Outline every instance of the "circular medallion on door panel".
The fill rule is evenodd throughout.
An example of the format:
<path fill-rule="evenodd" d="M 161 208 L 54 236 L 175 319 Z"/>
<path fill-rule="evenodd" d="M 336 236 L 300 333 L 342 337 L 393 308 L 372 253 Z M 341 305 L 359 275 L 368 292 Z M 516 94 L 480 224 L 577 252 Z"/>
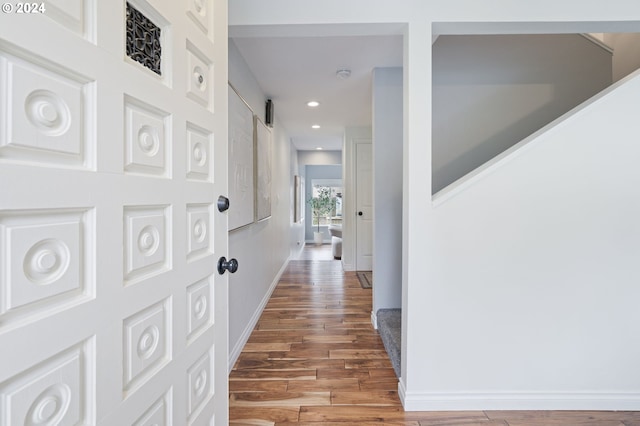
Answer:
<path fill-rule="evenodd" d="M 151 126 L 147 125 L 143 125 L 138 132 L 138 144 L 142 152 L 148 156 L 151 157 L 155 156 L 158 152 L 160 148 L 160 140 L 159 135 L 157 129 Z"/>
<path fill-rule="evenodd" d="M 205 240 L 207 233 L 207 226 L 204 220 L 201 219 L 197 219 L 193 227 L 193 236 L 195 240 L 199 243 L 201 243 Z"/>
<path fill-rule="evenodd" d="M 30 93 L 25 100 L 25 112 L 29 122 L 41 132 L 49 136 L 60 136 L 67 132 L 71 124 L 71 115 L 70 110 L 66 102 L 59 95 L 47 90 L 37 90 Z"/>
<path fill-rule="evenodd" d="M 63 241 L 51 239 L 46 239 L 34 244 L 26 253 L 23 263 L 23 267 L 25 275 L 29 280 L 35 284 L 42 285 L 52 284 L 61 278 L 69 268 L 71 255 L 68 247 Z"/>
<path fill-rule="evenodd" d="M 157 228 L 154 226 L 148 225 L 150 226 L 146 226 L 140 231 L 138 239 L 138 246 L 140 253 L 146 256 L 152 256 L 157 250 L 159 246 L 160 240 L 160 234 Z"/>
<path fill-rule="evenodd" d="M 194 304 L 193 313 L 196 320 L 198 320 L 202 319 L 205 315 L 207 311 L 207 306 L 208 304 L 206 296 L 200 295 L 197 299 Z"/>
<path fill-rule="evenodd" d="M 197 165 L 201 167 L 205 165 L 207 161 L 207 152 L 205 147 L 202 143 L 198 142 L 194 144 L 192 152 L 193 158 L 195 161 Z"/>
<path fill-rule="evenodd" d="M 205 391 L 207 387 L 208 377 L 207 371 L 205 370 L 201 370 L 201 371 L 196 378 L 194 385 L 194 389 L 193 390 L 196 397 L 200 397 Z"/>
<path fill-rule="evenodd" d="M 158 327 L 153 325 L 144 329 L 138 341 L 137 350 L 138 356 L 142 359 L 147 359 L 151 357 L 155 352 L 158 346 L 160 333 Z"/>
<path fill-rule="evenodd" d="M 25 426 L 54 425 L 62 424 L 61 423 L 68 410 L 71 399 L 71 389 L 65 384 L 56 384 L 45 389 L 32 403 L 25 420 Z"/>

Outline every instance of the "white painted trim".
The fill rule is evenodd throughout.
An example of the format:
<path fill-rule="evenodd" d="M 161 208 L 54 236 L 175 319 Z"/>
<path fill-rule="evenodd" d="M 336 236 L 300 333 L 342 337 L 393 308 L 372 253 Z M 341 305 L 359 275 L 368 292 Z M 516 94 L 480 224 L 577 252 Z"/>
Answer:
<path fill-rule="evenodd" d="M 586 39 L 604 50 L 613 55 L 614 51 L 614 49 L 602 40 L 589 33 L 581 33 L 580 35 Z"/>
<path fill-rule="evenodd" d="M 244 330 L 234 348 L 230 351 L 229 355 L 228 374 L 231 372 L 244 347 L 257 323 L 262 313 L 281 277 L 288 265 L 292 257 L 289 257 L 283 264 L 283 265 L 276 275 L 269 288 Z"/>
<path fill-rule="evenodd" d="M 398 395 L 404 408 L 405 407 L 406 393 L 406 387 L 405 382 L 402 377 L 400 379 L 399 377 L 398 388 Z"/>
<path fill-rule="evenodd" d="M 342 262 L 343 270 L 346 271 L 355 271 L 355 265 L 351 263 L 346 263 L 344 260 L 344 251 L 343 253 Z"/>
<path fill-rule="evenodd" d="M 377 317 L 376 315 L 372 310 L 371 315 L 371 321 L 372 325 L 375 330 L 378 330 L 377 321 Z"/>
<path fill-rule="evenodd" d="M 594 410 L 617 411 L 635 411 L 640 410 L 640 393 L 592 393 L 584 392 L 568 393 L 522 392 L 500 393 L 465 393 L 461 392 L 449 393 L 407 392 L 404 383 L 401 378 L 398 387 L 399 395 L 404 407 L 405 411 L 445 411 L 490 410 Z"/>

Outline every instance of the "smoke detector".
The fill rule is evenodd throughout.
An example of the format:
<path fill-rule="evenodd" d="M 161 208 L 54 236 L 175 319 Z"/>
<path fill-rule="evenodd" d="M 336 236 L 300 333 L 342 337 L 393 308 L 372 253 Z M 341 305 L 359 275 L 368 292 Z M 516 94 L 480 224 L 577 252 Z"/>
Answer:
<path fill-rule="evenodd" d="M 346 68 L 341 68 L 336 71 L 336 77 L 343 80 L 349 78 L 351 74 L 351 70 Z"/>

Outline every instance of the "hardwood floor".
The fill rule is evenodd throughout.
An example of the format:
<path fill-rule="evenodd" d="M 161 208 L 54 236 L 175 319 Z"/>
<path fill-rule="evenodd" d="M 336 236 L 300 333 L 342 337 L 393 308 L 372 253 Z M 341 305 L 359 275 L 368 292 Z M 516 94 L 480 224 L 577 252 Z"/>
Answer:
<path fill-rule="evenodd" d="M 483 411 L 461 412 L 404 412 L 397 393 L 397 380 L 380 338 L 371 325 L 371 289 L 362 289 L 355 274 L 342 271 L 341 262 L 332 260 L 330 246 L 311 247 L 304 250 L 300 260 L 291 260 L 230 375 L 230 425 L 365 425 L 381 424 L 431 426 L 439 425 L 490 426 L 568 425 L 575 426 L 640 426 L 640 412 Z"/>

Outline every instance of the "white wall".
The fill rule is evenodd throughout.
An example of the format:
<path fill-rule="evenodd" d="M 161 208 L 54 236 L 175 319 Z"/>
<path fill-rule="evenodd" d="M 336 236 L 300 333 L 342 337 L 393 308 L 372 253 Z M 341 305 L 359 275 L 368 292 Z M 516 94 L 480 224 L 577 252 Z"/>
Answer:
<path fill-rule="evenodd" d="M 272 135 L 273 148 L 272 175 L 272 215 L 269 219 L 229 232 L 229 255 L 238 259 L 240 269 L 229 277 L 229 328 L 230 368 L 235 362 L 260 315 L 290 256 L 291 214 L 291 180 L 290 176 L 291 146 L 289 138 L 279 123 L 276 115 Z M 231 39 L 229 45 L 229 80 L 258 116 L 263 116 L 265 96 Z"/>
<path fill-rule="evenodd" d="M 555 35 L 493 35 L 471 36 L 440 36 L 433 46 L 433 192 L 435 193 L 523 139 L 612 83 L 612 52 L 582 36 L 575 34 Z"/>
<path fill-rule="evenodd" d="M 629 400 L 627 408 L 638 407 L 640 372 L 636 365 L 640 347 L 627 341 L 640 330 L 640 311 L 636 306 L 640 296 L 640 251 L 639 200 L 640 168 L 636 167 L 640 149 L 635 136 L 640 133 L 640 124 L 635 111 L 640 105 L 640 73 L 635 80 L 596 99 L 537 136 L 525 141 L 508 155 L 458 183 L 435 199 L 433 239 L 441 242 L 431 275 L 437 278 L 429 288 L 436 297 L 423 303 L 426 333 L 437 337 L 438 342 L 423 361 L 432 388 L 453 401 L 455 389 L 471 390 L 502 401 L 484 402 L 501 408 L 515 403 L 513 396 L 502 395 L 504 389 L 529 395 L 540 392 L 551 406 L 583 408 L 615 406 L 606 400 L 612 396 Z M 554 397 L 545 394 L 552 388 Z M 467 218 L 472 210 L 473 220 Z"/>
<path fill-rule="evenodd" d="M 275 24 L 281 33 L 368 34 L 395 31 L 404 34 L 403 252 L 403 361 L 399 391 L 406 409 L 489 409 L 497 406 L 522 409 L 539 408 L 640 409 L 640 383 L 637 366 L 629 360 L 640 356 L 640 320 L 626 321 L 637 309 L 622 310 L 610 304 L 612 295 L 618 297 L 624 308 L 639 295 L 625 281 L 607 281 L 604 286 L 614 288 L 604 299 L 604 305 L 595 304 L 589 312 L 581 305 L 559 317 L 554 312 L 554 334 L 550 336 L 531 326 L 531 321 L 506 308 L 515 304 L 522 305 L 521 296 L 533 294 L 536 301 L 544 297 L 566 307 L 576 307 L 575 295 L 563 291 L 564 281 L 548 274 L 543 287 L 526 279 L 528 270 L 520 269 L 516 286 L 521 292 L 504 291 L 497 294 L 502 310 L 493 311 L 474 304 L 471 296 L 482 293 L 482 287 L 492 275 L 480 267 L 472 281 L 479 284 L 474 293 L 467 295 L 468 283 L 458 281 L 460 264 L 456 264 L 451 276 L 438 264 L 444 261 L 449 267 L 460 253 L 468 257 L 474 254 L 462 245 L 453 252 L 450 244 L 474 222 L 475 208 L 508 212 L 510 203 L 489 203 L 484 199 L 477 199 L 454 213 L 460 228 L 447 226 L 450 235 L 438 230 L 442 217 L 431 197 L 431 141 L 432 88 L 431 49 L 432 29 L 437 34 L 639 32 L 640 4 L 632 1 L 586 2 L 581 0 L 521 2 L 502 0 L 435 0 L 431 2 L 371 0 L 327 0 L 315 3 L 286 0 L 235 0 L 229 4 L 229 25 L 264 34 Z M 609 251 L 597 261 L 599 272 L 617 279 L 622 271 L 638 281 L 637 270 L 627 268 L 618 272 L 619 256 L 625 260 L 636 253 L 628 232 L 608 234 L 607 246 L 623 248 L 618 252 Z M 486 342 L 476 336 L 467 346 L 462 339 L 450 348 L 443 344 L 460 335 L 469 336 L 461 326 L 462 321 L 471 327 L 479 318 L 483 324 L 501 327 L 500 341 Z M 510 359 L 507 371 L 488 360 L 494 355 L 503 360 L 502 350 L 515 339 L 519 342 L 538 343 L 539 349 L 533 354 L 545 353 L 541 363 L 531 354 L 518 350 L 519 358 Z M 570 348 L 557 336 L 583 337 L 583 346 L 591 332 L 603 337 L 603 330 L 610 330 L 607 345 L 584 352 Z M 465 362 L 478 366 L 473 357 L 480 353 L 496 376 L 484 374 L 484 364 L 466 380 L 450 368 L 454 365 L 468 372 Z M 578 363 L 579 370 L 589 363 L 594 368 L 579 377 L 571 364 L 562 365 L 569 353 Z M 534 208 L 545 214 L 562 206 L 562 199 L 553 199 Z M 528 240 L 515 240 L 511 253 L 525 256 Z M 638 186 L 624 185 L 629 203 L 639 199 Z M 443 356 L 450 356 L 445 365 L 452 376 L 448 378 L 436 371 Z M 635 230 L 638 226 L 625 215 L 624 221 L 613 221 L 616 226 Z M 582 189 L 588 193 L 599 186 L 600 173 L 588 176 L 592 187 Z M 501 242 L 488 239 L 482 249 L 485 257 Z M 637 110 L 636 98 L 620 99 L 624 109 Z M 529 253 L 538 268 L 547 270 L 540 253 Z M 566 265 L 567 270 L 582 276 L 584 263 Z M 546 169 L 543 162 L 530 172 L 534 176 L 544 176 Z M 581 219 L 584 214 L 597 211 L 588 208 L 575 211 L 574 218 Z M 516 361 L 519 365 L 518 376 L 506 377 Z M 556 362 L 549 356 L 557 350 L 561 352 L 561 362 Z M 604 292 L 590 281 L 588 288 L 600 295 Z M 608 160 L 601 165 L 608 172 L 616 167 Z M 569 386 L 576 400 L 563 399 Z M 598 117 L 592 117 L 591 125 L 604 126 Z M 447 319 L 456 314 L 457 320 L 451 325 L 437 315 Z M 597 240 L 587 242 L 590 246 L 599 245 Z M 596 205 L 599 193 L 594 193 L 593 201 Z M 594 392 L 605 398 L 594 400 Z M 492 339 L 499 335 L 490 329 Z M 585 331 L 584 323 L 593 328 Z"/>
<path fill-rule="evenodd" d="M 313 151 L 298 151 L 298 169 L 300 173 L 304 173 L 304 168 L 308 165 L 342 165 L 342 151 L 331 151 L 315 150 Z"/>
<path fill-rule="evenodd" d="M 373 243 L 374 254 L 373 261 L 374 284 L 373 289 L 373 315 L 381 308 L 400 308 L 402 288 L 402 241 L 402 159 L 403 121 L 403 68 L 376 68 L 373 73 L 372 106 L 373 110 L 372 125 L 373 169 L 374 176 L 373 183 L 374 216 Z"/>
<path fill-rule="evenodd" d="M 342 233 L 343 235 L 342 256 L 341 260 L 345 271 L 354 271 L 356 268 L 356 224 L 355 217 L 356 213 L 355 162 L 355 150 L 354 145 L 355 141 L 371 141 L 372 135 L 372 129 L 369 127 L 350 127 L 345 130 L 343 149 L 343 184 L 344 188 L 343 199 L 343 208 Z"/>

